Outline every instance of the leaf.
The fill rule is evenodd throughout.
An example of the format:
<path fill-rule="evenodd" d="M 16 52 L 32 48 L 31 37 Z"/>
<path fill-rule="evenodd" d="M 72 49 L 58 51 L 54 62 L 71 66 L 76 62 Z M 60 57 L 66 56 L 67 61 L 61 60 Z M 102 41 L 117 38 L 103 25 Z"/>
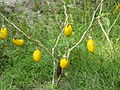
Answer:
<path fill-rule="evenodd" d="M 69 4 L 70 2 L 70 0 L 65 0 L 66 4 Z"/>
<path fill-rule="evenodd" d="M 58 46 L 61 47 L 65 47 L 67 45 L 64 43 L 59 43 Z"/>
<path fill-rule="evenodd" d="M 0 39 L 0 44 L 3 44 L 4 41 Z"/>
<path fill-rule="evenodd" d="M 73 5 L 66 5 L 70 8 L 77 8 Z"/>
<path fill-rule="evenodd" d="M 110 22 L 109 18 L 105 17 L 103 17 L 102 20 L 102 24 L 108 27 L 110 27 Z"/>
<path fill-rule="evenodd" d="M 107 16 L 111 13 L 102 13 L 98 16 L 102 17 Z"/>
<path fill-rule="evenodd" d="M 65 72 L 64 75 L 67 76 L 69 75 L 69 72 Z"/>

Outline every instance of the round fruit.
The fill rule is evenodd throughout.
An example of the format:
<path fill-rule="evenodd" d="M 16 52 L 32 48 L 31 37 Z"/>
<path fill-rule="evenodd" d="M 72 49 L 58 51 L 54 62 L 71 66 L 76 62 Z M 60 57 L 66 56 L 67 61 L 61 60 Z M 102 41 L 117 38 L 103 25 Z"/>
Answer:
<path fill-rule="evenodd" d="M 69 24 L 65 26 L 64 29 L 64 34 L 68 37 L 72 35 L 72 26 L 73 25 Z"/>
<path fill-rule="evenodd" d="M 68 59 L 64 58 L 60 59 L 60 67 L 63 69 L 67 67 L 68 65 Z"/>
<path fill-rule="evenodd" d="M 87 44 L 87 48 L 90 53 L 94 53 L 95 49 L 95 44 L 93 39 L 92 38 L 88 40 Z"/>
<path fill-rule="evenodd" d="M 41 58 L 41 53 L 39 49 L 35 50 L 33 53 L 33 57 L 34 61 L 39 62 Z"/>
<path fill-rule="evenodd" d="M 18 46 L 22 46 L 24 44 L 24 40 L 22 39 L 15 39 L 13 38 L 12 40 L 15 45 Z"/>
<path fill-rule="evenodd" d="M 0 37 L 2 40 L 6 39 L 7 35 L 8 37 L 8 31 L 6 27 L 2 28 L 1 29 L 0 33 Z"/>

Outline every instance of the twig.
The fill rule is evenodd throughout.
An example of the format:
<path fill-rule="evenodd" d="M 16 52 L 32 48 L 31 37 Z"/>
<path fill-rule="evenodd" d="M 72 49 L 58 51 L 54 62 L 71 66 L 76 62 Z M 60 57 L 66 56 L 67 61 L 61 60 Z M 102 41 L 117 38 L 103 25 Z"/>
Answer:
<path fill-rule="evenodd" d="M 98 16 L 98 22 L 101 28 L 101 29 L 106 37 L 107 40 L 110 45 L 111 49 L 113 49 L 111 42 L 106 32 L 105 33 L 105 29 L 103 27 L 102 22 L 101 24 L 100 20 Z"/>
<path fill-rule="evenodd" d="M 106 38 L 110 45 L 111 49 L 113 49 L 111 42 L 103 26 L 101 22 L 100 21 L 100 17 L 98 15 L 97 19 L 100 26 L 103 32 L 106 37 Z M 103 1 L 102 2 L 100 8 L 99 14 L 101 14 L 102 11 Z"/>
<path fill-rule="evenodd" d="M 64 24 L 65 26 L 68 22 L 68 18 L 67 11 L 65 3 L 65 0 L 64 2 L 64 13 L 66 18 Z"/>
<path fill-rule="evenodd" d="M 107 34 L 109 35 L 110 32 L 113 26 L 114 26 L 120 15 L 120 13 L 119 13 L 111 26 L 108 30 Z"/>
<path fill-rule="evenodd" d="M 66 18 L 64 24 L 64 26 L 68 24 L 68 20 L 67 9 L 65 4 L 65 0 L 63 0 L 64 4 L 64 13 Z M 65 55 L 66 53 L 66 49 L 69 48 L 69 44 L 65 36 L 64 35 L 67 46 L 65 50 Z"/>
<path fill-rule="evenodd" d="M 57 38 L 57 39 L 52 49 L 52 55 L 54 55 L 54 51 L 59 41 L 60 37 L 61 37 L 64 30 L 64 29 L 63 27 L 62 31 Z M 53 74 L 52 83 L 52 87 L 54 85 L 55 81 L 55 68 L 56 64 L 54 60 L 53 61 L 53 65 L 54 65 L 53 70 Z M 64 10 L 65 18 L 66 18 L 64 23 L 64 27 L 67 23 L 68 21 L 68 16 L 66 11 L 67 11 L 65 4 L 65 1 L 64 4 Z M 58 78 L 58 80 L 59 80 L 59 79 Z"/>
<path fill-rule="evenodd" d="M 55 79 L 55 68 L 56 64 L 54 59 L 53 61 L 53 65 L 54 65 L 53 70 L 53 74 L 52 83 L 52 87 L 54 85 Z M 54 55 L 54 51 L 57 45 L 62 34 L 61 32 L 60 34 L 57 38 L 56 42 L 52 49 L 52 55 Z"/>
<path fill-rule="evenodd" d="M 41 47 L 50 55 L 55 59 L 56 59 L 48 49 L 38 40 L 36 40 L 27 35 L 26 33 L 19 28 L 13 23 L 10 21 L 0 12 L 0 15 L 9 23 L 20 32 L 26 37 L 30 40 L 36 43 Z"/>
<path fill-rule="evenodd" d="M 61 32 L 57 38 L 56 42 L 52 49 L 52 54 L 54 54 L 54 51 L 57 45 L 62 34 Z"/>
<path fill-rule="evenodd" d="M 92 19 L 87 29 L 83 34 L 79 41 L 72 47 L 68 50 L 67 57 L 68 58 L 69 58 L 70 52 L 82 42 L 85 36 L 91 27 L 95 18 L 95 15 L 98 9 L 103 1 L 103 0 L 101 2 L 93 13 Z"/>
<path fill-rule="evenodd" d="M 103 2 L 102 0 L 100 7 L 99 16 L 102 12 L 102 10 Z"/>
<path fill-rule="evenodd" d="M 90 24 L 87 29 L 83 34 L 81 38 L 74 46 L 69 49 L 68 48 L 67 58 L 69 58 L 70 52 L 77 46 L 82 42 L 85 36 L 91 27 L 95 18 L 95 15 L 98 9 L 103 1 L 103 0 L 101 2 L 93 13 L 92 19 L 90 23 Z M 58 85 L 61 79 L 61 75 L 63 74 L 61 74 L 58 79 L 57 85 Z"/>

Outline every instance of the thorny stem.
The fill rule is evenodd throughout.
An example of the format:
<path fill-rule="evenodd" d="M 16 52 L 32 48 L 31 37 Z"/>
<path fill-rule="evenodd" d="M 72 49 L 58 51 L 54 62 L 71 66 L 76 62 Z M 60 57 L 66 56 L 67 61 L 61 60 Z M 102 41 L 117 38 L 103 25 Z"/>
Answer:
<path fill-rule="evenodd" d="M 54 51 L 59 41 L 60 37 L 61 37 L 64 30 L 64 28 L 57 38 L 56 42 L 53 47 L 52 50 L 52 55 L 54 55 Z M 55 81 L 55 68 L 56 64 L 54 60 L 53 61 L 53 65 L 54 65 L 53 70 L 53 74 L 52 83 L 52 87 L 54 85 Z M 68 22 L 68 16 L 66 11 L 67 11 L 65 4 L 65 1 L 64 4 L 64 13 L 66 18 L 64 23 L 64 27 Z M 60 77 L 61 79 L 61 74 Z M 58 80 L 59 82 L 59 77 Z"/>
<path fill-rule="evenodd" d="M 65 0 L 63 0 L 64 6 L 64 13 L 66 18 L 65 19 L 64 26 L 68 24 L 68 17 L 67 10 L 65 2 Z M 66 37 L 64 35 L 67 46 L 66 49 L 70 48 L 69 47 L 69 45 Z M 65 53 L 66 55 L 66 51 L 65 49 Z"/>
<path fill-rule="evenodd" d="M 53 70 L 53 74 L 52 83 L 52 87 L 54 85 L 55 81 L 55 68 L 56 64 L 54 59 L 53 61 L 53 65 L 54 65 Z M 57 38 L 56 42 L 52 49 L 52 55 L 54 55 L 54 51 L 57 45 L 62 34 L 61 32 L 60 34 Z"/>
<path fill-rule="evenodd" d="M 54 85 L 54 80 L 55 76 L 54 78 L 55 74 L 55 68 L 56 64 L 55 66 L 55 61 L 56 59 L 57 60 L 54 56 L 54 51 L 56 47 L 63 32 L 63 30 L 61 34 L 60 32 L 60 34 L 57 38 L 56 42 L 52 49 L 52 53 L 50 53 L 50 52 L 41 42 L 30 37 L 16 26 L 5 17 L 4 16 L 2 13 L 0 13 L 2 17 L 17 29 L 17 30 L 23 34 L 29 39 L 35 42 L 40 46 L 42 47 L 55 59 L 53 62 L 54 67 L 53 70 L 53 78 L 52 85 Z M 69 58 L 70 52 L 77 46 L 82 42 L 85 36 L 90 29 L 92 25 L 95 18 L 95 15 L 97 11 L 101 4 L 102 7 L 103 0 L 101 2 L 93 13 L 92 19 L 87 29 L 83 34 L 79 41 L 72 47 L 68 50 L 67 57 L 68 58 Z M 65 5 L 65 1 L 64 4 L 64 13 L 66 17 L 64 24 L 65 26 L 68 22 L 68 16 L 66 12 L 67 10 Z M 61 74 L 58 79 L 57 84 L 58 85 L 61 79 L 62 74 Z M 63 73 L 63 70 L 62 71 Z"/>
<path fill-rule="evenodd" d="M 95 18 L 95 15 L 98 9 L 103 1 L 103 0 L 101 2 L 93 13 L 92 19 L 87 29 L 83 34 L 79 41 L 72 47 L 69 49 L 67 54 L 67 58 L 69 58 L 70 52 L 82 42 L 85 36 L 90 29 L 92 25 Z"/>
<path fill-rule="evenodd" d="M 103 2 L 102 0 L 100 7 L 99 16 L 102 12 L 102 10 L 103 6 L 102 8 L 103 4 Z"/>
<path fill-rule="evenodd" d="M 65 19 L 64 26 L 67 24 L 68 24 L 68 18 L 67 11 L 65 3 L 65 2 L 64 0 L 64 6 L 63 4 L 64 8 Z M 54 51 L 59 41 L 60 37 L 61 37 L 64 30 L 64 28 L 58 37 L 54 46 L 52 49 L 52 54 L 54 54 Z M 53 61 L 54 68 L 53 69 L 53 75 L 52 86 L 54 85 L 55 79 L 54 81 L 55 75 L 55 68 L 56 64 L 55 66 L 55 61 Z M 57 86 L 59 84 L 62 74 L 62 71 L 57 81 Z M 67 44 L 67 46 L 69 46 L 68 43 Z M 65 41 L 67 42 L 67 40 Z M 65 39 L 66 39 L 66 38 L 65 37 Z"/>
<path fill-rule="evenodd" d="M 65 3 L 65 0 L 64 2 L 64 13 L 66 18 L 64 24 L 65 26 L 68 22 L 68 18 L 67 11 Z"/>
<path fill-rule="evenodd" d="M 27 35 L 26 33 L 19 28 L 13 23 L 10 21 L 0 12 L 0 15 L 9 23 L 14 27 L 26 37 L 30 40 L 34 42 L 40 46 L 41 48 L 42 46 L 44 50 L 56 60 L 58 60 L 53 56 L 55 55 L 51 55 L 53 54 L 42 44 L 39 40 L 36 40 Z"/>
<path fill-rule="evenodd" d="M 69 58 L 70 52 L 82 42 L 85 36 L 91 27 L 95 18 L 95 15 L 97 11 L 101 4 L 102 4 L 103 0 L 101 2 L 93 13 L 92 19 L 90 23 L 90 24 L 87 29 L 83 34 L 81 38 L 74 46 L 69 49 L 68 48 L 67 58 Z M 61 74 L 58 79 L 57 85 L 58 85 L 61 79 Z"/>
<path fill-rule="evenodd" d="M 103 27 L 102 23 L 101 23 L 99 18 L 98 17 L 98 22 L 101 28 L 101 29 L 106 37 L 107 40 L 110 45 L 111 49 L 113 49 L 111 42 L 106 32 L 105 33 L 105 29 Z"/>
<path fill-rule="evenodd" d="M 98 15 L 97 19 L 100 26 L 103 32 L 106 37 L 106 38 L 109 43 L 112 50 L 113 48 L 111 42 L 103 26 L 101 22 L 100 21 L 100 17 Z M 99 14 L 101 14 L 102 10 L 103 3 L 102 1 L 100 8 Z M 111 26 L 109 30 L 112 28 Z"/>

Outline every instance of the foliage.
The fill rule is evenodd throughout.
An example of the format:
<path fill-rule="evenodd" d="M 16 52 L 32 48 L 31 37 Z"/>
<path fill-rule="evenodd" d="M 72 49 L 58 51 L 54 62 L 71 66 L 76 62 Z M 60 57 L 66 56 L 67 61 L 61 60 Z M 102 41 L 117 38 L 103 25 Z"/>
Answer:
<path fill-rule="evenodd" d="M 113 50 L 110 49 L 108 42 L 105 37 L 100 27 L 97 22 L 94 22 L 90 32 L 86 36 L 83 42 L 74 49 L 71 53 L 69 59 L 69 64 L 62 75 L 62 79 L 59 86 L 60 87 L 54 86 L 54 89 L 58 89 L 62 90 L 65 89 L 71 89 L 73 90 L 80 89 L 84 90 L 89 89 L 97 90 L 95 89 L 114 90 L 120 89 L 120 60 L 119 62 L 120 57 L 119 52 L 120 54 L 120 28 L 119 24 L 120 24 L 119 18 L 109 34 L 109 37 L 112 42 Z M 3 23 L 9 30 L 9 37 L 5 40 L 0 40 L 0 89 L 19 90 L 28 90 L 49 89 L 53 90 L 51 83 L 53 71 L 53 58 L 49 56 L 47 52 L 42 48 L 41 48 L 34 43 L 29 40 L 23 35 L 19 32 L 11 25 L 7 22 L 0 16 L 0 26 L 2 27 Z M 63 22 L 65 18 L 63 4 L 61 0 L 56 1 L 50 0 L 52 1 L 46 0 L 45 5 L 39 5 L 38 0 L 32 2 L 35 6 L 31 8 L 23 6 L 16 6 L 17 8 L 11 13 L 4 10 L 5 6 L 1 6 L 2 8 L 0 11 L 11 21 L 28 35 L 35 39 L 40 40 L 50 51 L 56 41 L 57 36 L 61 33 L 62 28 L 64 27 Z M 68 21 L 72 24 L 73 28 L 73 36 L 65 38 L 63 34 L 55 51 L 55 57 L 59 60 L 65 52 L 65 47 L 67 46 L 66 41 L 71 45 L 68 47 L 71 47 L 77 43 L 89 25 L 92 17 L 93 12 L 98 4 L 100 3 L 99 0 L 91 0 L 83 1 L 79 2 L 79 0 L 65 0 L 67 9 L 68 17 L 69 15 Z M 102 23 L 105 28 L 106 32 L 110 26 L 111 26 L 119 12 L 113 15 L 112 12 L 115 7 L 113 4 L 118 3 L 113 0 L 105 0 L 103 4 L 103 11 L 101 15 L 102 19 Z M 96 44 L 96 49 L 94 54 L 89 53 L 86 47 L 87 41 L 89 35 L 92 36 Z M 19 34 L 18 38 L 21 38 L 25 40 L 25 45 L 21 47 L 16 47 L 12 42 L 12 38 L 14 37 L 15 33 Z M 32 54 L 33 52 L 38 46 L 41 50 L 42 55 L 41 57 L 41 61 L 37 63 L 33 61 Z M 37 12 L 41 9 L 42 7 L 42 12 Z M 97 18 L 98 11 L 96 16 Z"/>

